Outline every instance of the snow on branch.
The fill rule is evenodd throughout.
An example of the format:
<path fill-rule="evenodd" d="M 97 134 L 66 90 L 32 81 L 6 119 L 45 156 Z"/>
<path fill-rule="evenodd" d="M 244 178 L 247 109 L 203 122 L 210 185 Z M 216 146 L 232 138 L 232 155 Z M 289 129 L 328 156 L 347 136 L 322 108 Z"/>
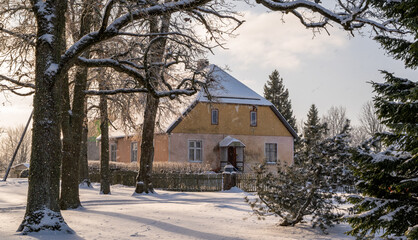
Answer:
<path fill-rule="evenodd" d="M 89 90 L 85 91 L 85 94 L 90 95 L 114 95 L 122 93 L 126 94 L 127 93 L 151 93 L 154 97 L 158 98 L 169 97 L 170 99 L 174 99 L 177 96 L 181 95 L 185 95 L 190 96 L 196 93 L 197 90 L 192 88 L 188 89 L 175 89 L 168 91 L 157 91 L 153 93 L 151 92 L 146 88 L 120 88 L 122 89 L 106 90 Z"/>
<path fill-rule="evenodd" d="M 209 0 L 187 0 L 164 3 L 155 5 L 148 7 L 141 7 L 137 9 L 134 9 L 116 19 L 106 27 L 109 16 L 107 15 L 111 10 L 113 4 L 113 0 L 110 0 L 106 6 L 101 28 L 99 31 L 92 32 L 84 36 L 70 47 L 64 54 L 60 66 L 60 73 L 64 73 L 73 63 L 77 61 L 78 56 L 92 46 L 116 36 L 120 34 L 119 31 L 133 21 L 147 18 L 150 16 L 162 15 L 195 8 L 211 1 Z"/>
<path fill-rule="evenodd" d="M 310 0 L 293 0 L 289 1 L 283 0 L 256 0 L 257 3 L 261 4 L 271 10 L 294 14 L 306 28 L 323 28 L 332 21 L 341 25 L 345 30 L 350 31 L 364 27 L 365 25 L 369 25 L 376 29 L 387 32 L 404 34 L 404 31 L 396 27 L 397 21 L 393 19 L 384 21 L 378 18 L 371 12 L 370 2 L 367 0 L 344 1 L 340 0 L 337 1 L 337 6 L 336 10 L 331 10 L 323 6 L 320 0 L 308 1 Z M 323 18 L 316 21 L 313 19 L 305 16 L 298 11 L 297 10 L 309 10 L 322 16 Z"/>
<path fill-rule="evenodd" d="M 145 80 L 144 76 L 132 67 L 131 66 L 127 66 L 116 60 L 112 59 L 88 59 L 83 57 L 79 57 L 78 60 L 77 64 L 80 65 L 87 67 L 109 67 L 114 69 L 119 72 L 125 73 L 134 78 L 138 80 L 143 84 L 145 84 Z"/>

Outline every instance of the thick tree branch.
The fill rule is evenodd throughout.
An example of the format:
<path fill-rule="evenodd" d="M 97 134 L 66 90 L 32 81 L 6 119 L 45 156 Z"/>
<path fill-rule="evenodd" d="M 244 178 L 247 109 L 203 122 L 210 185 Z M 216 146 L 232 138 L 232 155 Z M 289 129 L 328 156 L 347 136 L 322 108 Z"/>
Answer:
<path fill-rule="evenodd" d="M 104 90 L 88 90 L 84 92 L 88 95 L 114 95 L 122 93 L 126 94 L 127 93 L 150 93 L 150 91 L 146 88 L 122 88 L 124 89 Z M 189 89 L 176 89 L 168 91 L 157 91 L 152 95 L 157 98 L 170 97 L 168 98 L 173 99 L 177 96 L 181 95 L 185 95 L 190 96 L 196 93 L 196 89 L 191 88 Z"/>
<path fill-rule="evenodd" d="M 92 46 L 96 44 L 109 39 L 119 34 L 120 30 L 131 22 L 136 20 L 143 19 L 150 16 L 160 15 L 173 13 L 178 11 L 192 9 L 211 1 L 209 0 L 186 0 L 182 1 L 172 2 L 161 4 L 156 5 L 146 8 L 140 8 L 132 11 L 116 19 L 103 31 L 99 31 L 93 32 L 84 36 L 78 41 L 71 46 L 65 53 L 62 58 L 58 71 L 59 73 L 63 73 L 74 64 L 80 54 L 85 51 Z"/>
<path fill-rule="evenodd" d="M 115 2 L 114 0 L 110 0 L 106 5 L 105 7 L 104 14 L 102 21 L 102 23 L 99 32 L 100 33 L 104 32 L 108 24 L 108 23 L 110 16 L 111 11 L 113 6 Z"/>
<path fill-rule="evenodd" d="M 119 72 L 125 73 L 134 78 L 140 81 L 141 84 L 145 85 L 145 78 L 137 71 L 133 68 L 129 66 L 127 66 L 116 60 L 110 59 L 88 59 L 83 57 L 79 57 L 77 63 L 79 65 L 87 67 L 109 67 L 114 69 Z"/>
<path fill-rule="evenodd" d="M 303 25 L 309 28 L 324 27 L 326 23 L 330 20 L 339 24 L 347 31 L 351 31 L 362 27 L 367 24 L 386 32 L 404 34 L 405 32 L 399 29 L 389 27 L 387 23 L 393 23 L 393 21 L 380 22 L 377 20 L 370 19 L 365 17 L 369 12 L 369 0 L 360 0 L 356 6 L 355 1 L 347 1 L 346 5 L 340 0 L 338 1 L 338 5 L 344 12 L 335 12 L 322 6 L 319 1 L 297 0 L 292 1 L 276 0 L 256 0 L 257 3 L 261 4 L 271 10 L 276 11 L 280 11 L 286 13 L 291 12 L 300 19 Z M 307 22 L 305 17 L 304 17 L 299 13 L 292 12 L 298 9 L 307 9 L 324 17 L 324 20 L 316 22 Z"/>

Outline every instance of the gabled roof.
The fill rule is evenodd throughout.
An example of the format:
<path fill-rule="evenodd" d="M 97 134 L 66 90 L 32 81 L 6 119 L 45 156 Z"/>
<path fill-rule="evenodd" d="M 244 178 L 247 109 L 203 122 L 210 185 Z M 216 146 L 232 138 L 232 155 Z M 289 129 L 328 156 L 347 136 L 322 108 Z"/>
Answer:
<path fill-rule="evenodd" d="M 195 101 L 186 109 L 180 117 L 169 126 L 166 132 L 171 133 L 174 129 L 191 110 L 196 106 L 198 102 L 211 102 L 220 103 L 239 104 L 246 105 L 269 106 L 275 114 L 281 121 L 294 138 L 298 138 L 297 134 L 294 130 L 271 102 L 267 100 L 232 76 L 227 73 L 216 65 L 209 65 L 210 82 L 208 84 L 208 93 L 202 90 L 198 94 Z"/>
<path fill-rule="evenodd" d="M 213 97 L 212 101 L 222 103 L 244 104 L 251 105 L 264 105 L 268 106 L 272 104 L 267 100 L 245 85 L 235 78 L 217 66 L 215 65 L 210 65 L 209 68 L 210 68 L 209 72 L 211 79 L 208 85 L 208 91 L 210 96 L 205 92 L 201 91 L 198 96 L 197 101 L 202 102 L 211 102 L 208 97 Z"/>

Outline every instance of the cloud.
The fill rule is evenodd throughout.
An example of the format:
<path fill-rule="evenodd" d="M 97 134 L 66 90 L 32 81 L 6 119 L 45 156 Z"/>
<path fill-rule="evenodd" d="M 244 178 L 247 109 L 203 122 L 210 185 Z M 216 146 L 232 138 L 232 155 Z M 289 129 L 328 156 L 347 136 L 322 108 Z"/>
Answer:
<path fill-rule="evenodd" d="M 263 62 L 262 65 L 266 68 L 273 68 L 278 66 L 282 69 L 295 69 L 300 66 L 302 59 L 321 56 L 335 48 L 340 48 L 347 45 L 348 39 L 343 31 L 333 31 L 330 37 L 325 32 L 314 36 L 311 30 L 304 28 L 296 18 L 286 15 L 285 22 L 282 21 L 281 14 L 276 12 L 266 13 L 244 12 L 246 21 L 236 32 L 240 35 L 228 41 L 227 46 L 228 50 L 223 53 L 230 56 L 234 61 L 240 61 L 239 65 L 244 68 L 253 64 L 260 64 L 260 58 Z"/>

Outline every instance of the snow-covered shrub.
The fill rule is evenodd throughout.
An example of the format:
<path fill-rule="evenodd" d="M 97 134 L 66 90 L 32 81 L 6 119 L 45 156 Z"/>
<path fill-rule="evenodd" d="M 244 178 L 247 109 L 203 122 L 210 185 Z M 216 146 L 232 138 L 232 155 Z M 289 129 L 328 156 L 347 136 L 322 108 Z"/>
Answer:
<path fill-rule="evenodd" d="M 323 191 L 324 181 L 321 165 L 314 169 L 309 169 L 297 166 L 291 166 L 279 169 L 277 173 L 266 172 L 264 164 L 258 170 L 257 184 L 257 192 L 258 198 L 252 199 L 246 197 L 245 199 L 259 219 L 263 219 L 269 215 L 275 215 L 281 217 L 280 226 L 293 226 L 303 221 L 307 220 L 306 216 L 311 216 L 310 221 L 313 227 L 318 227 L 325 233 L 327 228 L 339 223 L 342 214 L 333 200 L 340 200 L 336 195 L 331 192 Z"/>

